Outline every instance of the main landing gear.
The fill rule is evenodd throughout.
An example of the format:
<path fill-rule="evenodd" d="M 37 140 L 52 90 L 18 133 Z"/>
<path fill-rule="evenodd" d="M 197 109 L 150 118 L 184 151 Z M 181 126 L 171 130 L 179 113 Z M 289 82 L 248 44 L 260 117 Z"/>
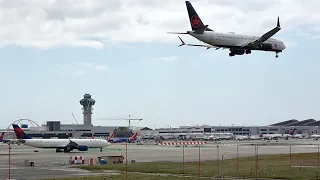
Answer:
<path fill-rule="evenodd" d="M 100 152 L 102 152 L 102 148 L 100 148 Z"/>
<path fill-rule="evenodd" d="M 230 57 L 235 56 L 235 54 L 231 52 L 229 54 Z"/>
<path fill-rule="evenodd" d="M 241 49 L 230 49 L 229 57 L 230 56 L 231 57 L 237 55 L 243 55 L 244 53 L 247 54 L 251 54 L 251 50 L 249 49 L 245 50 Z"/>

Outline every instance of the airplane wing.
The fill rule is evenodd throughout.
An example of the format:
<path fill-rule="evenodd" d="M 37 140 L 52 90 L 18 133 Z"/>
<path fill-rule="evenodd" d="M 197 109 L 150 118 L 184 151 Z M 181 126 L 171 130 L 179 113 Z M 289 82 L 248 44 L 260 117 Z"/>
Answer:
<path fill-rule="evenodd" d="M 216 50 L 220 49 L 221 47 L 209 45 L 205 45 L 204 43 L 204 45 L 190 44 L 186 44 L 180 37 L 179 35 L 178 37 L 180 40 L 182 44 L 179 45 L 179 47 L 185 45 L 190 46 L 205 47 L 207 48 L 207 50 L 211 48 L 216 48 Z M 221 49 L 225 49 L 227 48 L 223 48 Z"/>
<path fill-rule="evenodd" d="M 277 26 L 268 32 L 263 35 L 259 38 L 253 41 L 245 43 L 246 44 L 241 45 L 241 48 L 246 47 L 258 47 L 264 42 L 268 39 L 270 38 L 279 31 L 281 30 L 279 19 L 279 18 L 278 16 Z"/>

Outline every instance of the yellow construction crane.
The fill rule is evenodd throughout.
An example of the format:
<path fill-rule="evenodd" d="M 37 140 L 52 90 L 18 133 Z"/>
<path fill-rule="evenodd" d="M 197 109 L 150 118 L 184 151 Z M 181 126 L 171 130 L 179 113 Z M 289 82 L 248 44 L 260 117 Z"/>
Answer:
<path fill-rule="evenodd" d="M 134 120 L 138 121 L 142 121 L 142 120 L 141 118 L 137 118 L 133 116 L 129 115 L 124 115 L 120 116 L 114 116 L 106 118 L 100 118 L 96 120 L 123 120 L 128 121 L 128 130 L 132 129 L 131 128 L 131 121 L 135 121 Z M 125 116 L 128 116 L 128 118 L 121 118 Z M 130 118 L 133 117 L 135 118 Z"/>

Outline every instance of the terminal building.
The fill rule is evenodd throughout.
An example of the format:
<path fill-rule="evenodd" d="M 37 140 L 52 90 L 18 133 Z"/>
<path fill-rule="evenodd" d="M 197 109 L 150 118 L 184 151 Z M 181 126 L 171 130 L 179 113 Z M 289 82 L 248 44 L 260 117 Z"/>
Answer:
<path fill-rule="evenodd" d="M 171 135 L 178 134 L 201 133 L 232 133 L 235 135 L 249 135 L 272 134 L 284 134 L 289 133 L 290 130 L 295 129 L 297 133 L 302 134 L 320 134 L 320 122 L 313 119 L 308 119 L 300 121 L 296 120 L 289 120 L 269 125 L 263 126 L 212 126 L 208 125 L 196 126 L 181 126 L 178 128 L 161 128 L 154 131 L 153 134 L 173 134 Z M 147 132 L 150 133 L 152 132 Z"/>

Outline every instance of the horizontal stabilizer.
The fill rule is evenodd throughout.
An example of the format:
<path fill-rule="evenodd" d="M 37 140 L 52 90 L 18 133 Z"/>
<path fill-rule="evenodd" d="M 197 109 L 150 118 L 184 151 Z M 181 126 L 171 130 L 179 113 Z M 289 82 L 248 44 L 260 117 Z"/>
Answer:
<path fill-rule="evenodd" d="M 173 34 L 191 34 L 188 32 L 168 32 L 166 33 Z"/>
<path fill-rule="evenodd" d="M 189 46 L 205 47 L 207 48 L 205 49 L 216 48 L 216 50 L 220 49 L 221 47 L 209 45 L 202 44 L 204 45 L 191 44 L 187 44 L 181 39 L 182 38 L 178 36 L 178 37 L 180 40 L 182 44 L 181 43 L 178 47 L 186 45 Z M 223 49 L 225 49 L 224 47 Z"/>

